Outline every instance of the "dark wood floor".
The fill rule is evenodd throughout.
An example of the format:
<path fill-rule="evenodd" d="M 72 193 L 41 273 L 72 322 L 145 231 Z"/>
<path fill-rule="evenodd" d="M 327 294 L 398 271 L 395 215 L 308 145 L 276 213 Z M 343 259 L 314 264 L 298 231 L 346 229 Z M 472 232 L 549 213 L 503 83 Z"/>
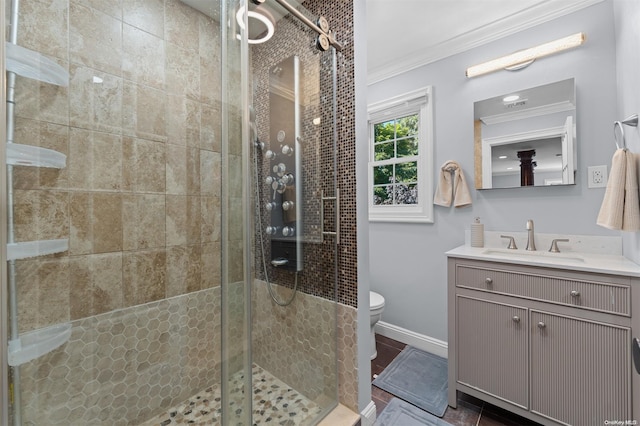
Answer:
<path fill-rule="evenodd" d="M 448 407 L 442 419 L 453 425 L 460 426 L 474 425 L 479 426 L 533 426 L 538 424 L 468 395 L 458 392 L 458 409 Z M 380 374 L 384 369 L 404 348 L 405 344 L 383 336 L 376 335 L 378 356 L 371 362 L 372 382 L 375 375 Z M 378 416 L 394 396 L 372 385 L 372 399 L 376 406 Z"/>

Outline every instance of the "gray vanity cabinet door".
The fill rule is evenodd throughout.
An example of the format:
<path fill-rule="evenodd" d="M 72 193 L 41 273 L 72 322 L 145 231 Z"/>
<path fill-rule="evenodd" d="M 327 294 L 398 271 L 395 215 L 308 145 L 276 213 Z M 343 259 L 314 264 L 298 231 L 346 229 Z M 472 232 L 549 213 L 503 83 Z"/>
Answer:
<path fill-rule="evenodd" d="M 606 420 L 624 420 L 631 419 L 631 396 L 630 333 L 628 328 L 613 326 L 596 322 L 531 310 L 530 326 L 531 332 L 531 411 L 571 425 L 604 425 Z"/>
<path fill-rule="evenodd" d="M 456 338 L 458 363 L 457 368 L 459 382 L 477 389 L 526 409 L 528 405 L 528 370 L 527 347 L 528 337 L 527 312 L 525 308 L 457 295 L 457 329 Z"/>

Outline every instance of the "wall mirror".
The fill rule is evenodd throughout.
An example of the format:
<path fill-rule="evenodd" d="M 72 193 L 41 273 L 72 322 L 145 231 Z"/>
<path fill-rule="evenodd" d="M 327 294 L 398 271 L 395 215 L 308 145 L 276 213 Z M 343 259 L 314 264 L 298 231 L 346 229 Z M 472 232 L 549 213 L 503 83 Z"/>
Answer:
<path fill-rule="evenodd" d="M 575 183 L 576 159 L 576 140 L 575 133 L 576 115 L 574 78 L 508 93 L 474 103 L 475 188 L 480 189 L 509 188 L 531 186 L 570 185 Z"/>

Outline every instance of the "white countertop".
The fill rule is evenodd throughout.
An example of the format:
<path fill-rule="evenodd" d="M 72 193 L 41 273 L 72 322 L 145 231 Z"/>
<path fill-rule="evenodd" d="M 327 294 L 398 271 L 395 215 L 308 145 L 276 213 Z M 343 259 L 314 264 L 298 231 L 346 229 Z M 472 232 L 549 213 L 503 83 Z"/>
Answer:
<path fill-rule="evenodd" d="M 454 257 L 479 260 L 495 261 L 514 264 L 558 268 L 570 270 L 603 273 L 607 274 L 640 277 L 640 266 L 621 255 L 610 255 L 576 252 L 552 253 L 545 251 L 539 251 L 529 252 L 523 249 L 513 250 L 491 247 L 477 248 L 463 245 L 444 253 L 449 257 Z"/>

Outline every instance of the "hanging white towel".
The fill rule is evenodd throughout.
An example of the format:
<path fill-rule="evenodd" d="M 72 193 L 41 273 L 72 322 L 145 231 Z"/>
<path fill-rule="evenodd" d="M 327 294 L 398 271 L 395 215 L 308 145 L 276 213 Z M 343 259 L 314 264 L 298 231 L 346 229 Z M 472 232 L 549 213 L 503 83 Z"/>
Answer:
<path fill-rule="evenodd" d="M 597 224 L 609 229 L 635 232 L 640 230 L 640 199 L 638 191 L 637 156 L 625 149 L 618 149 L 614 154 L 609 177 L 603 201 L 597 219 Z"/>
<path fill-rule="evenodd" d="M 463 170 L 457 162 L 449 160 L 442 165 L 440 169 L 440 176 L 439 183 L 436 189 L 436 193 L 434 199 L 434 204 L 449 207 L 453 201 L 455 207 L 464 207 L 472 204 L 470 192 L 465 179 Z"/>

